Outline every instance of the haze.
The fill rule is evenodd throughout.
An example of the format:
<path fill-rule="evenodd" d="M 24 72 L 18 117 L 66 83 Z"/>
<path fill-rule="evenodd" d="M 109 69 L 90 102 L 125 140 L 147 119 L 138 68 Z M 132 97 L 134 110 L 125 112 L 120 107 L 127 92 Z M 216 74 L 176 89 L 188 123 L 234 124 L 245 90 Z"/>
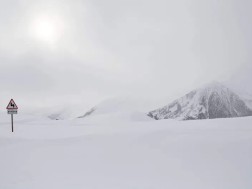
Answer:
<path fill-rule="evenodd" d="M 160 100 L 167 101 L 176 98 L 193 89 L 214 80 L 223 82 L 243 93 L 252 93 L 250 82 L 252 78 L 251 53 L 252 38 L 251 13 L 252 2 L 247 0 L 206 1 L 196 0 L 157 0 L 153 1 L 147 0 L 82 0 L 13 0 L 5 1 L 1 0 L 0 13 L 0 81 L 1 91 L 0 108 L 4 109 L 10 98 L 14 98 L 19 105 L 24 110 L 47 107 L 64 106 L 81 103 L 88 109 L 100 101 L 109 97 L 128 96 L 147 99 L 154 104 L 158 104 Z"/>

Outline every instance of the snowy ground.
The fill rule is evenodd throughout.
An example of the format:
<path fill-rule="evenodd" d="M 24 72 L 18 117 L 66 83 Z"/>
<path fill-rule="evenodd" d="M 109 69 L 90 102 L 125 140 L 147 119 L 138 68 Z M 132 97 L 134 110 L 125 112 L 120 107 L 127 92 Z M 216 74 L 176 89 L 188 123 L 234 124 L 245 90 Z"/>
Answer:
<path fill-rule="evenodd" d="M 0 126 L 0 189 L 124 189 L 233 189 L 252 189 L 252 117 L 243 118 L 195 121 L 188 121 L 184 122 L 169 120 L 155 121 L 151 120 L 119 121 L 94 121 L 87 119 L 65 120 L 57 121 L 19 114 L 15 118 L 15 133 L 11 133 L 10 116 L 6 115 L 1 115 Z"/>

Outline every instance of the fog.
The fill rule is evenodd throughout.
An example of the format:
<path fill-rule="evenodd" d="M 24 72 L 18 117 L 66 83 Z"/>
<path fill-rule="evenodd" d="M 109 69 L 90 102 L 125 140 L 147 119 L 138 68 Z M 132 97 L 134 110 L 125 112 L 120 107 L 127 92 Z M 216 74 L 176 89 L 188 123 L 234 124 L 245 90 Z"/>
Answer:
<path fill-rule="evenodd" d="M 66 106 L 81 103 L 85 110 L 107 98 L 122 96 L 129 96 L 133 98 L 145 99 L 155 106 L 163 102 L 167 102 L 183 95 L 191 90 L 214 80 L 222 82 L 242 93 L 252 93 L 252 87 L 250 83 L 252 79 L 251 53 L 252 37 L 251 12 L 252 2 L 247 0 L 206 1 L 194 0 L 179 0 L 175 1 L 163 0 L 103 0 L 72 0 L 0 0 L 0 82 L 1 90 L 0 107 L 5 108 L 10 98 L 14 98 L 21 109 L 26 110 L 51 107 Z"/>

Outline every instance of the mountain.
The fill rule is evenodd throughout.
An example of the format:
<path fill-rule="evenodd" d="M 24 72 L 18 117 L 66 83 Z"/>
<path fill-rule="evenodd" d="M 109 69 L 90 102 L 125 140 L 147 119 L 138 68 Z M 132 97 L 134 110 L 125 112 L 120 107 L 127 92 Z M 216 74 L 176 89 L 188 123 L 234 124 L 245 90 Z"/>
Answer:
<path fill-rule="evenodd" d="M 192 120 L 201 119 L 227 118 L 236 117 L 252 116 L 252 111 L 246 104 L 243 99 L 228 88 L 221 84 L 216 82 L 207 85 L 201 88 L 192 91 L 181 98 L 172 102 L 166 106 L 148 113 L 148 116 L 157 120 L 164 119 Z"/>
<path fill-rule="evenodd" d="M 89 110 L 91 102 L 84 100 L 83 101 L 79 101 L 73 102 L 70 101 L 60 105 L 49 107 L 47 107 L 43 109 L 39 112 L 38 111 L 38 115 L 42 115 L 52 120 L 70 120 L 75 119 L 81 115 L 83 115 L 83 112 L 85 112 Z"/>
<path fill-rule="evenodd" d="M 103 101 L 97 105 L 92 108 L 81 116 L 77 117 L 80 118 L 84 118 L 88 121 L 97 122 L 105 122 L 120 121 L 124 120 L 125 121 L 147 121 L 152 120 L 143 112 L 146 112 L 146 102 L 142 99 L 134 99 L 127 97 L 117 97 L 115 98 L 110 98 Z"/>
<path fill-rule="evenodd" d="M 247 94 L 245 95 L 241 95 L 241 97 L 249 108 L 252 109 L 252 96 Z"/>

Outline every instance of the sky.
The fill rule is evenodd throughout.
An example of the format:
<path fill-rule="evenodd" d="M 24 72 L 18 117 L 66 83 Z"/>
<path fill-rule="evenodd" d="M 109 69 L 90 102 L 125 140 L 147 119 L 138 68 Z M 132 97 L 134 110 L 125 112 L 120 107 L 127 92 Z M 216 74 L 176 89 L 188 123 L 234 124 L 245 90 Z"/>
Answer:
<path fill-rule="evenodd" d="M 156 105 L 178 98 L 193 89 L 212 81 L 220 81 L 238 90 L 242 93 L 252 93 L 252 67 L 251 62 L 252 36 L 251 13 L 252 4 L 251 0 L 214 0 L 208 1 L 194 0 L 75 0 L 0 0 L 0 83 L 1 89 L 0 108 L 4 109 L 12 97 L 22 109 L 26 110 L 81 105 L 86 110 L 103 100 L 111 97 L 128 96 L 135 98 L 144 99 Z"/>

